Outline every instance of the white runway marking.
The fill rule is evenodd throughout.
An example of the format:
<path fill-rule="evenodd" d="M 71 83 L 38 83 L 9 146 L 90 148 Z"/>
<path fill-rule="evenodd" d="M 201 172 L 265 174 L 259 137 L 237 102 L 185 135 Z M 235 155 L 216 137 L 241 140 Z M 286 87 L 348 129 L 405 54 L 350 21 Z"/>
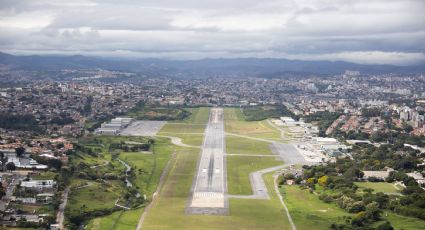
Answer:
<path fill-rule="evenodd" d="M 201 157 L 192 197 L 189 207 L 196 208 L 226 208 L 225 195 L 225 177 L 224 173 L 225 169 L 224 158 L 224 136 L 223 113 L 223 109 L 218 108 L 211 109 L 209 121 L 205 132 L 204 143 L 203 142 Z"/>

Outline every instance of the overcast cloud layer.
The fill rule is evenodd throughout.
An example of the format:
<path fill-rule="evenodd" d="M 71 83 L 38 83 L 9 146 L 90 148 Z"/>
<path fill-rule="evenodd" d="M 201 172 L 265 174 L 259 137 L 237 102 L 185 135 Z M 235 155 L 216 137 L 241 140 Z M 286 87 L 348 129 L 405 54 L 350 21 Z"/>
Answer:
<path fill-rule="evenodd" d="M 77 54 L 114 57 L 151 57 L 181 59 L 214 58 L 221 57 L 281 57 L 293 59 L 322 60 L 343 60 L 361 63 L 386 63 L 404 65 L 425 62 L 425 0 L 239 0 L 145 0 L 141 1 L 119 0 L 49 0 L 0 0 L 0 51 L 18 54 Z"/>

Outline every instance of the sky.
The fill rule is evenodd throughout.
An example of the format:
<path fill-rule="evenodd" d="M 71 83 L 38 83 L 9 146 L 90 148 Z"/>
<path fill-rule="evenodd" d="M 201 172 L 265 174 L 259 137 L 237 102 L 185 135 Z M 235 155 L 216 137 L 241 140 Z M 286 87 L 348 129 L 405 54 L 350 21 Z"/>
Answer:
<path fill-rule="evenodd" d="M 255 57 L 264 58 L 284 58 L 306 60 L 339 60 L 362 63 L 407 65 L 425 63 L 425 0 L 142 0 L 138 1 L 122 0 L 0 0 L 0 51 L 19 55 L 39 54 L 84 55 L 108 57 L 186 59 Z"/>

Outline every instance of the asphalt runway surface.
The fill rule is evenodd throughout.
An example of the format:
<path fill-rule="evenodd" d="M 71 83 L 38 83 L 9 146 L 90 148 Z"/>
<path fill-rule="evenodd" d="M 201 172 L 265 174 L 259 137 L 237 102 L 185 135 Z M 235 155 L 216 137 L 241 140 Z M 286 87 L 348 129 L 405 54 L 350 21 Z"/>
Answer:
<path fill-rule="evenodd" d="M 192 186 L 192 195 L 190 198 L 186 212 L 189 214 L 197 214 L 224 215 L 228 214 L 228 205 L 226 193 L 227 191 L 225 156 L 224 130 L 223 113 L 223 109 L 219 108 L 211 108 L 209 120 L 206 128 L 204 140 L 201 152 L 201 156 L 198 165 L 197 173 Z"/>
<path fill-rule="evenodd" d="M 155 136 L 158 132 L 166 123 L 166 121 L 134 121 L 127 127 L 121 131 L 119 135 L 128 136 Z"/>
<path fill-rule="evenodd" d="M 297 165 L 295 164 L 304 165 L 310 165 L 314 164 L 314 163 L 307 161 L 298 151 L 293 144 L 274 143 L 270 145 L 272 152 L 280 156 L 285 163 L 285 165 Z"/>

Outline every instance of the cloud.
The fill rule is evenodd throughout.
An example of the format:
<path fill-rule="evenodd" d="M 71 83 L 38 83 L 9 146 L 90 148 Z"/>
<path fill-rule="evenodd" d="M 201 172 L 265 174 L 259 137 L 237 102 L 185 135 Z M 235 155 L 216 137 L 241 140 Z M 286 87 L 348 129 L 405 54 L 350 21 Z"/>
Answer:
<path fill-rule="evenodd" d="M 356 1 L 336 0 L 319 1 L 315 0 L 271 0 L 263 1 L 245 0 L 241 1 L 211 0 L 202 1 L 192 0 L 158 0 L 130 1 L 96 0 L 60 1 L 0 0 L 0 50 L 28 54 L 54 53 L 96 55 L 130 57 L 193 58 L 216 57 L 284 57 L 301 59 L 344 60 L 362 63 L 387 63 L 403 65 L 417 63 L 424 60 L 425 41 L 425 0 L 360 0 Z"/>

